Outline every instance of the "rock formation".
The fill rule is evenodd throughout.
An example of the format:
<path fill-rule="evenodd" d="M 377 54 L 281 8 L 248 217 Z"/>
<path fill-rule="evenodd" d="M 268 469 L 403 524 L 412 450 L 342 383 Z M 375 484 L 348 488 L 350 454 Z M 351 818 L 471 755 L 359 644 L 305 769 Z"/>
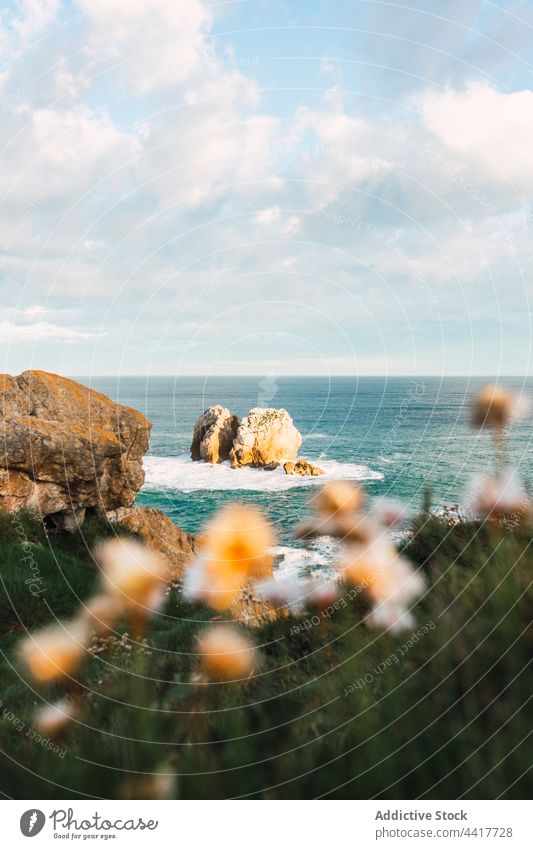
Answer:
<path fill-rule="evenodd" d="M 294 425 L 292 419 L 286 410 L 282 409 L 253 408 L 242 421 L 238 429 L 230 454 L 230 460 L 232 467 L 248 466 L 263 467 L 285 460 L 291 460 L 296 458 L 302 441 L 301 435 Z"/>
<path fill-rule="evenodd" d="M 324 470 L 309 461 L 303 459 L 299 459 L 295 462 L 286 462 L 284 465 L 284 470 L 287 475 L 314 476 L 318 476 L 324 474 Z"/>
<path fill-rule="evenodd" d="M 2 449 L 0 459 L 0 509 L 11 511 L 26 507 L 36 510 L 41 516 L 52 516 L 58 526 L 69 528 L 82 521 L 86 507 L 108 510 L 131 505 L 144 480 L 142 459 L 148 448 L 151 424 L 140 412 L 113 402 L 103 394 L 87 388 L 72 380 L 42 371 L 27 371 L 16 377 L 0 376 L 2 396 Z"/>
<path fill-rule="evenodd" d="M 119 523 L 133 533 L 141 537 L 148 547 L 162 555 L 168 566 L 168 574 L 170 581 L 182 578 L 186 565 L 193 559 L 196 548 L 194 536 L 173 523 L 167 515 L 158 509 L 146 507 L 129 507 L 107 512 L 110 521 Z"/>
<path fill-rule="evenodd" d="M 239 417 L 232 415 L 228 409 L 219 405 L 215 405 L 207 409 L 198 419 L 195 425 L 191 449 L 191 457 L 193 461 L 203 460 L 214 464 L 228 460 L 240 422 Z"/>

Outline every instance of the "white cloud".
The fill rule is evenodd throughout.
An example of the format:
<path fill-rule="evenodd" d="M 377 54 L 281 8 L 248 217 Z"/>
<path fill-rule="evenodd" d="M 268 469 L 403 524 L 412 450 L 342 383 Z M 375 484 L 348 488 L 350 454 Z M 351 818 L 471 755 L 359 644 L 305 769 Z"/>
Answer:
<path fill-rule="evenodd" d="M 4 12 L 2 16 L 2 25 L 0 29 L 0 46 L 5 54 L 15 54 L 21 49 L 26 47 L 56 19 L 60 10 L 60 0 L 18 0 L 15 7 L 14 12 Z"/>
<path fill-rule="evenodd" d="M 499 91 L 487 83 L 472 82 L 462 91 L 449 89 L 439 93 L 431 92 L 424 95 L 418 103 L 424 125 L 455 158 L 456 162 L 477 171 L 482 169 L 491 181 L 533 179 L 533 160 L 530 141 L 533 136 L 533 91 L 527 90 L 505 93 Z"/>
<path fill-rule="evenodd" d="M 85 340 L 93 337 L 95 333 L 63 326 L 56 324 L 42 321 L 31 324 L 24 324 L 20 325 L 9 321 L 0 321 L 0 341 L 6 343 L 64 341 L 69 341 L 73 342 Z"/>
<path fill-rule="evenodd" d="M 76 1 L 91 29 L 91 42 L 86 51 L 95 64 L 107 66 L 126 85 L 142 92 L 183 83 L 202 61 L 208 61 L 212 53 L 203 39 L 211 22 L 211 15 L 207 6 L 197 0 L 86 0 Z"/>
<path fill-rule="evenodd" d="M 269 224 L 279 219 L 281 214 L 278 206 L 272 206 L 258 212 L 255 217 L 255 220 L 260 224 Z"/>

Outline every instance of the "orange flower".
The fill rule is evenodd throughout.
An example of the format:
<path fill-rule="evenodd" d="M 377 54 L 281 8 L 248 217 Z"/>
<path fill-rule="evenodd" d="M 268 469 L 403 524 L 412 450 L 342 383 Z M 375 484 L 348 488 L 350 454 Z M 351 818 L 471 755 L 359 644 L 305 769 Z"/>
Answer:
<path fill-rule="evenodd" d="M 214 519 L 208 525 L 204 539 L 204 548 L 197 560 L 190 566 L 185 577 L 183 588 L 185 596 L 191 599 L 201 599 L 219 611 L 226 610 L 231 606 L 246 583 L 254 579 L 263 577 L 269 570 L 265 568 L 268 555 L 268 548 L 274 544 L 275 540 L 272 528 L 258 509 L 244 505 L 229 505 L 218 512 Z"/>
<path fill-rule="evenodd" d="M 76 621 L 65 626 L 59 625 L 44 629 L 26 638 L 21 645 L 21 655 L 29 671 L 35 680 L 41 683 L 50 683 L 64 677 L 68 676 L 77 669 L 83 658 L 88 637 L 88 628 L 85 622 Z"/>
<path fill-rule="evenodd" d="M 245 635 L 234 627 L 227 625 L 219 625 L 212 627 L 204 632 L 198 640 L 198 648 L 201 656 L 202 668 L 208 679 L 219 681 L 230 681 L 249 677 L 254 667 L 256 656 L 256 652 L 252 641 Z"/>
<path fill-rule="evenodd" d="M 345 481 L 333 481 L 322 488 L 318 494 L 313 498 L 313 504 L 318 511 L 325 517 L 330 517 L 343 516 L 347 514 L 352 514 L 360 508 L 364 502 L 364 494 L 360 487 Z"/>
<path fill-rule="evenodd" d="M 207 526 L 205 538 L 205 545 L 209 557 L 214 563 L 223 564 L 247 577 L 255 577 L 254 572 L 261 567 L 268 548 L 274 545 L 275 539 L 271 526 L 258 508 L 246 505 L 232 504 L 221 509 Z"/>

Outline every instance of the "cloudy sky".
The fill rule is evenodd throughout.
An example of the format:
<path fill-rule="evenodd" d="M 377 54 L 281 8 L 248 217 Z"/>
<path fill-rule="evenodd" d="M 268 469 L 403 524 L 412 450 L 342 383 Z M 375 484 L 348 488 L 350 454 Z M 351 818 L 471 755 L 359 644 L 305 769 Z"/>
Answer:
<path fill-rule="evenodd" d="M 531 372 L 531 305 L 533 238 L 533 3 L 412 0 L 408 3 L 380 0 L 248 0 L 211 3 L 187 0 L 24 0 L 1 4 L 0 152 L 1 337 L 5 371 L 41 368 L 67 374 L 522 374 Z"/>

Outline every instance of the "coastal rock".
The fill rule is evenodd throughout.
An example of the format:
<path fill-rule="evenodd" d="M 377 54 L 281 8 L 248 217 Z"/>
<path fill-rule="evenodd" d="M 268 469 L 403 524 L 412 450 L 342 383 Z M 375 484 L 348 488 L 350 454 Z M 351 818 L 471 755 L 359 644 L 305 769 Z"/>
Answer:
<path fill-rule="evenodd" d="M 268 622 L 276 620 L 280 614 L 280 611 L 275 609 L 271 603 L 257 595 L 252 584 L 245 587 L 240 593 L 231 609 L 232 616 L 238 621 L 249 627 L 260 627 Z"/>
<path fill-rule="evenodd" d="M 296 458 L 302 442 L 301 435 L 294 425 L 291 417 L 285 409 L 260 408 L 253 408 L 242 421 L 236 434 L 230 456 L 231 465 L 235 468 L 243 466 L 263 467 L 286 460 L 292 460 Z"/>
<path fill-rule="evenodd" d="M 168 574 L 170 581 L 183 577 L 186 565 L 193 559 L 195 552 L 195 539 L 193 535 L 182 530 L 179 526 L 175 525 L 167 515 L 158 509 L 146 507 L 130 507 L 107 512 L 107 516 L 111 522 L 116 522 L 141 537 L 148 547 L 162 555 L 168 566 Z"/>
<path fill-rule="evenodd" d="M 284 470 L 287 475 L 314 476 L 318 476 L 324 474 L 324 470 L 309 461 L 303 459 L 299 459 L 295 462 L 286 462 L 284 465 Z"/>
<path fill-rule="evenodd" d="M 2 448 L 0 460 L 0 508 L 11 512 L 27 506 L 43 516 L 51 516 L 58 526 L 70 529 L 82 522 L 86 507 L 108 510 L 131 505 L 144 480 L 142 460 L 148 448 L 151 423 L 138 411 L 113 402 L 107 397 L 72 380 L 42 371 L 27 371 L 16 377 L 0 375 L 2 395 Z"/>
<path fill-rule="evenodd" d="M 193 461 L 205 460 L 210 463 L 215 464 L 228 460 L 240 422 L 239 417 L 231 414 L 229 410 L 218 404 L 207 409 L 196 421 L 191 448 L 191 457 Z"/>

